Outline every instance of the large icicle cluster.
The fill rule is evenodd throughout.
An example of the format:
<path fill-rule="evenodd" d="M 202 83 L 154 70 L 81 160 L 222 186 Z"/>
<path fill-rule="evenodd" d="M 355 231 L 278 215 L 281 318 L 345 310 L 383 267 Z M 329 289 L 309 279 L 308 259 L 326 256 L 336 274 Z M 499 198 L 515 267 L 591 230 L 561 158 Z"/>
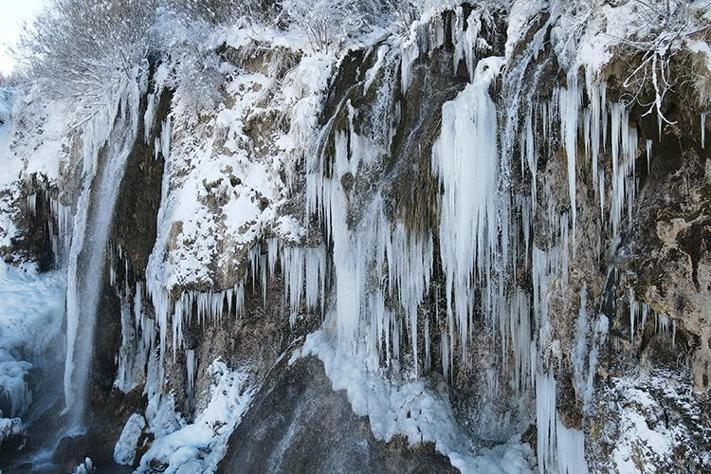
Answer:
<path fill-rule="evenodd" d="M 173 303 L 159 274 L 148 271 L 161 334 L 160 354 L 165 352 L 165 335 L 169 319 L 173 325 L 173 350 L 181 346 L 183 322 L 194 313 L 201 319 L 240 313 L 247 280 L 266 297 L 267 281 L 276 277 L 277 264 L 285 287 L 285 304 L 293 328 L 304 301 L 307 313 L 320 308 L 333 331 L 339 356 L 365 359 L 372 371 L 380 367 L 403 368 L 414 377 L 432 367 L 431 318 L 440 318 L 422 307 L 430 293 L 434 267 L 441 265 L 444 279 L 445 319 L 439 362 L 446 376 L 454 369 L 455 357 L 465 360 L 479 313 L 500 335 L 502 363 L 511 367 L 517 394 L 536 398 L 539 468 L 543 471 L 557 463 L 561 472 L 584 464 L 582 432 L 566 426 L 557 414 L 555 370 L 562 357 L 553 332 L 548 299 L 562 285 L 568 285 L 570 263 L 576 252 L 578 176 L 583 169 L 592 169 L 594 195 L 600 207 L 601 231 L 618 237 L 622 223 L 631 218 L 636 190 L 635 161 L 640 155 L 638 134 L 623 103 L 608 101 L 605 82 L 597 83 L 589 71 L 581 82 L 577 63 L 570 66 L 565 87 L 556 88 L 548 98 L 533 100 L 533 89 L 525 81 L 527 70 L 544 47 L 544 37 L 539 33 L 518 58 L 493 57 L 477 60 L 477 52 L 491 50 L 486 39 L 478 37 L 483 20 L 478 11 L 465 16 L 460 7 L 453 16 L 435 16 L 414 26 L 402 43 L 378 45 L 376 61 L 359 85 L 365 92 L 374 88 L 386 111 L 395 89 L 409 90 L 417 62 L 445 43 L 444 31 L 451 30 L 455 66 L 464 61 L 470 82 L 456 98 L 443 106 L 441 131 L 432 151 L 432 173 L 442 186 L 439 234 L 409 232 L 405 223 L 388 218 L 381 187 L 363 199 L 352 183 L 377 173 L 392 144 L 398 115 L 379 120 L 376 135 L 366 126 L 371 111 L 354 106 L 350 97 L 343 98 L 313 143 L 301 140 L 306 170 L 306 233 L 319 233 L 309 222 L 315 214 L 325 229 L 325 244 L 314 248 L 283 246 L 274 238 L 251 248 L 250 265 L 234 288 L 221 291 L 186 291 Z M 583 292 L 576 335 L 575 371 L 577 395 L 588 404 L 599 345 L 607 334 L 607 315 L 589 315 Z M 559 146 L 564 150 L 569 208 L 557 209 L 553 202 L 540 202 L 550 192 L 541 181 L 538 168 Z M 510 182 L 514 150 L 519 151 L 522 174 L 530 177 L 529 193 L 513 193 Z M 545 248 L 536 244 L 534 221 L 542 220 L 552 239 Z M 498 106 L 489 92 L 498 78 L 510 82 Z M 516 276 L 519 260 L 532 277 L 532 292 Z M 167 260 L 159 254 L 167 244 L 158 238 L 155 266 Z M 519 105 L 525 97 L 531 105 Z"/>

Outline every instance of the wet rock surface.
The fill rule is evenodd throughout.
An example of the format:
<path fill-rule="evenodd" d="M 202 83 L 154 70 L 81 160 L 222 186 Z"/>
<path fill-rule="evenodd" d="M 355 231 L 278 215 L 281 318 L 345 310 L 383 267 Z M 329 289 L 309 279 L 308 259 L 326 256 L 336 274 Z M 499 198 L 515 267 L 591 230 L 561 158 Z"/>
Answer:
<path fill-rule="evenodd" d="M 395 439 L 387 443 L 374 439 L 367 418 L 354 415 L 344 391 L 334 392 L 319 360 L 312 357 L 296 360 L 291 366 L 286 358 L 273 368 L 259 393 L 255 397 L 249 410 L 231 437 L 229 450 L 220 467 L 220 472 L 267 473 L 315 472 L 323 473 L 338 472 L 366 473 L 375 472 L 401 473 L 459 472 L 452 467 L 447 458 L 436 452 L 431 444 L 409 447 L 406 441 Z"/>

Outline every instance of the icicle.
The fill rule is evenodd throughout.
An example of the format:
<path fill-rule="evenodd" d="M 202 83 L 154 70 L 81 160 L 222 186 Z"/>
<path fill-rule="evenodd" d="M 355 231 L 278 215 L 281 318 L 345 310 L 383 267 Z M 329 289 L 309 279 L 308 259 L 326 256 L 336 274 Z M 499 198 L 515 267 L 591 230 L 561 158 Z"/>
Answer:
<path fill-rule="evenodd" d="M 31 216 L 34 217 L 36 214 L 36 209 L 37 195 L 38 194 L 35 193 L 28 195 L 26 199 L 27 205 L 29 211 Z"/>
<path fill-rule="evenodd" d="M 623 217 L 623 213 L 626 207 L 628 215 L 631 215 L 636 183 L 634 176 L 634 168 L 637 152 L 638 142 L 637 129 L 628 125 L 628 113 L 621 104 L 615 103 L 611 105 L 611 121 L 612 131 L 611 135 L 613 170 L 612 179 L 611 224 L 614 236 L 618 235 L 619 225 Z"/>
<path fill-rule="evenodd" d="M 453 339 L 447 336 L 444 330 L 441 333 L 441 359 L 443 370 L 443 374 L 448 381 L 451 377 L 450 370 L 450 356 L 449 341 Z"/>
<path fill-rule="evenodd" d="M 669 332 L 669 328 L 670 320 L 666 315 L 662 314 L 656 314 L 656 332 L 657 334 L 661 333 L 663 336 L 667 336 Z"/>
<path fill-rule="evenodd" d="M 429 313 L 426 313 L 425 317 L 424 326 L 425 351 L 424 370 L 426 373 L 430 371 L 431 367 L 430 345 L 430 322 Z"/>
<path fill-rule="evenodd" d="M 464 16 L 464 10 L 460 5 L 455 12 L 455 23 L 452 29 L 452 42 L 455 48 L 453 56 L 454 66 L 454 70 L 457 70 L 461 60 L 464 60 L 467 68 L 468 75 L 470 82 L 475 77 L 476 57 L 476 48 L 482 26 L 479 16 L 471 13 L 465 21 Z"/>
<path fill-rule="evenodd" d="M 675 343 L 676 335 L 676 328 L 677 330 L 676 324 L 676 320 L 672 320 L 672 347 L 675 348 L 676 346 L 676 341 Z"/>
<path fill-rule="evenodd" d="M 304 249 L 297 247 L 287 247 L 282 249 L 281 254 L 281 265 L 285 287 L 284 295 L 288 300 L 288 306 L 290 310 L 290 327 L 294 327 L 299 310 L 303 293 L 304 283 L 304 272 L 305 260 Z"/>
<path fill-rule="evenodd" d="M 535 146 L 531 114 L 528 114 L 526 119 L 525 128 L 525 151 L 526 161 L 528 165 L 529 172 L 531 173 L 531 195 L 532 211 L 535 215 L 535 209 L 537 197 L 537 169 L 538 155 Z"/>
<path fill-rule="evenodd" d="M 598 167 L 600 147 L 601 131 L 601 121 L 606 121 L 606 117 L 602 116 L 601 110 L 602 106 L 601 90 L 601 86 L 596 84 L 589 87 L 591 96 L 590 113 L 591 154 L 592 160 L 593 184 L 596 187 L 598 183 Z"/>
<path fill-rule="evenodd" d="M 239 282 L 234 288 L 235 300 L 235 315 L 240 316 L 243 314 L 243 311 L 245 299 L 245 295 L 244 286 L 243 282 Z"/>
<path fill-rule="evenodd" d="M 523 393 L 523 390 L 533 383 L 529 378 L 531 369 L 531 338 L 530 315 L 530 306 L 528 294 L 517 287 L 511 301 L 511 306 L 509 313 L 511 318 L 510 327 L 511 336 L 514 359 L 514 377 L 518 393 Z"/>
<path fill-rule="evenodd" d="M 568 181 L 568 191 L 571 209 L 573 250 L 575 253 L 576 217 L 577 213 L 576 204 L 576 168 L 577 140 L 579 113 L 582 97 L 582 91 L 578 84 L 577 69 L 572 69 L 568 74 L 568 87 L 560 90 L 560 98 L 559 102 L 561 123 L 561 140 L 565 145 L 567 159 Z"/>
<path fill-rule="evenodd" d="M 171 138 L 172 127 L 171 124 L 171 117 L 169 114 L 164 121 L 161 127 L 161 153 L 165 161 L 167 161 L 170 154 Z"/>
<path fill-rule="evenodd" d="M 556 385 L 554 377 L 551 373 L 545 373 L 538 372 L 536 382 L 536 399 L 537 455 L 539 471 L 542 474 L 550 471 L 553 463 L 556 443 Z"/>
<path fill-rule="evenodd" d="M 639 306 L 634 297 L 633 289 L 630 287 L 628 291 L 630 326 L 630 338 L 634 343 L 635 335 L 635 327 L 636 317 L 638 310 Z"/>
<path fill-rule="evenodd" d="M 599 352 L 600 348 L 606 339 L 609 328 L 609 322 L 607 316 L 600 314 L 594 328 L 592 346 L 588 358 L 588 368 L 587 377 L 585 383 L 585 388 L 582 393 L 583 407 L 583 413 L 587 414 L 589 410 L 592 399 L 594 384 L 594 379 L 597 367 Z"/>
<path fill-rule="evenodd" d="M 645 145 L 646 152 L 647 166 L 647 172 L 650 173 L 651 171 L 651 164 L 652 144 L 653 144 L 652 140 L 648 139 L 647 138 Z"/>
<path fill-rule="evenodd" d="M 187 388 L 189 396 L 192 399 L 194 388 L 195 377 L 197 364 L 194 350 L 191 349 L 186 352 L 186 368 Z"/>
<path fill-rule="evenodd" d="M 558 419 L 556 425 L 556 432 L 558 471 L 559 474 L 588 474 L 588 469 L 585 457 L 584 440 L 584 433 L 580 430 L 566 428 L 561 419 Z"/>
<path fill-rule="evenodd" d="M 705 131 L 706 133 L 705 125 L 705 121 L 707 114 L 707 112 L 702 112 L 700 117 L 701 129 L 701 145 L 702 149 L 705 149 Z"/>
<path fill-rule="evenodd" d="M 472 295 L 472 269 L 476 268 L 475 275 L 479 278 L 489 274 L 491 256 L 497 244 L 497 213 L 495 201 L 498 172 L 498 153 L 496 129 L 496 108 L 488 93 L 488 88 L 498 71 L 501 58 L 488 58 L 479 62 L 474 82 L 466 87 L 456 98 L 443 106 L 441 135 L 433 147 L 433 172 L 443 185 L 442 212 L 440 227 L 441 256 L 445 280 L 448 320 L 456 317 L 462 351 L 466 353 L 467 340 L 471 331 Z"/>
<path fill-rule="evenodd" d="M 604 222 L 605 212 L 605 175 L 604 170 L 601 169 L 599 177 L 599 189 L 600 211 L 600 223 Z"/>
<path fill-rule="evenodd" d="M 147 96 L 146 109 L 144 115 L 144 143 L 148 144 L 150 139 L 153 128 L 155 117 L 156 94 L 152 93 Z"/>
<path fill-rule="evenodd" d="M 401 64 L 401 86 L 403 95 L 407 92 L 411 82 L 412 66 L 419 57 L 420 53 L 417 40 L 417 31 L 416 27 L 413 27 L 410 32 L 410 36 L 403 44 L 401 48 L 402 59 Z"/>
<path fill-rule="evenodd" d="M 587 289 L 585 283 L 580 291 L 580 304 L 579 313 L 576 325 L 575 336 L 574 341 L 572 362 L 574 378 L 577 393 L 581 395 L 584 391 L 585 380 L 584 373 L 585 358 L 588 354 L 588 348 L 586 339 L 588 326 L 587 305 Z"/>

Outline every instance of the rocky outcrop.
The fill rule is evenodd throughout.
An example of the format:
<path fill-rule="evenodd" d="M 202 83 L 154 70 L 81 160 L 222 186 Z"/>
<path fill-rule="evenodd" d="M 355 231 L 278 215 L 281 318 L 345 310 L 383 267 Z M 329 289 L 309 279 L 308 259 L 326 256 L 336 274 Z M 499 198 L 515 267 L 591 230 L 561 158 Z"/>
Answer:
<path fill-rule="evenodd" d="M 396 439 L 387 443 L 375 439 L 366 418 L 354 415 L 345 393 L 333 391 L 320 361 L 312 356 L 290 363 L 287 356 L 271 370 L 260 391 L 256 395 L 248 412 L 232 435 L 229 449 L 218 472 L 272 473 L 291 472 L 391 472 L 396 473 L 457 472 L 445 457 L 435 452 L 431 445 L 409 446 L 406 440 Z"/>

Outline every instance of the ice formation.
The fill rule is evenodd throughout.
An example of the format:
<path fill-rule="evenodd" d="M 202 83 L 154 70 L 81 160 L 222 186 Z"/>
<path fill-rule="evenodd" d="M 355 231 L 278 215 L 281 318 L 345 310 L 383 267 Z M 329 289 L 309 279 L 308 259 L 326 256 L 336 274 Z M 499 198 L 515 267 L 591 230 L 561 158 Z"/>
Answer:
<path fill-rule="evenodd" d="M 600 71 L 611 56 L 609 40 L 577 25 L 563 2 L 531 2 L 513 2 L 505 45 L 496 35 L 498 11 L 461 5 L 433 8 L 400 34 L 368 37 L 345 51 L 365 51 L 353 73 L 343 54 L 309 50 L 267 30 L 227 31 L 210 47 L 238 53 L 238 65 L 220 57 L 223 99 L 211 111 L 195 114 L 188 84 L 174 80 L 179 61 L 168 58 L 152 73 L 140 72 L 106 97 L 110 106 L 74 127 L 81 139 L 45 140 L 37 148 L 40 157 L 73 149 L 67 163 L 78 167 L 78 188 L 75 197 L 33 189 L 18 199 L 32 218 L 47 204 L 52 252 L 66 268 L 66 355 L 64 371 L 65 404 L 75 429 L 83 425 L 101 295 L 106 282 L 119 299 L 121 335 L 113 386 L 124 395 L 140 389 L 147 406 L 127 420 L 114 451 L 114 461 L 149 472 L 157 465 L 167 472 L 213 472 L 225 453 L 227 442 L 260 385 L 246 367 L 233 368 L 221 360 L 206 360 L 190 341 L 192 328 L 233 323 L 246 315 L 252 300 L 279 307 L 293 334 L 315 321 L 321 329 L 308 335 L 297 355 L 319 357 L 335 391 L 345 389 L 355 414 L 368 417 L 375 438 L 388 441 L 401 434 L 412 444 L 430 442 L 463 472 L 587 472 L 585 433 L 560 412 L 561 368 L 568 362 L 573 375 L 571 392 L 584 417 L 592 413 L 598 363 L 615 316 L 591 300 L 593 285 L 575 277 L 575 257 L 596 239 L 595 266 L 609 264 L 608 279 L 620 278 L 611 262 L 625 255 L 621 242 L 632 229 L 640 177 L 651 173 L 662 124 L 656 137 L 647 137 L 637 123 L 632 104 L 613 98 Z M 427 62 L 444 50 L 458 86 L 438 108 L 438 125 L 419 171 L 432 180 L 432 189 L 418 189 L 416 207 L 431 207 L 434 222 L 411 222 L 390 195 L 407 166 L 420 166 L 412 156 L 391 164 L 413 98 Z M 163 161 L 156 235 L 144 273 L 131 274 L 125 250 L 110 241 L 114 210 L 133 145 L 154 138 L 152 159 Z M 501 444 L 489 449 L 460 427 L 445 387 L 486 342 L 495 346 L 482 386 L 481 420 L 485 420 L 504 391 L 511 404 L 494 437 Z M 0 401 L 5 410 L 0 433 L 20 430 L 14 419 L 26 412 L 32 397 L 25 380 L 31 365 L 0 346 Z M 653 316 L 655 333 L 676 344 L 677 320 L 644 304 L 631 283 L 625 287 L 625 338 L 637 345 Z M 25 158 L 3 172 L 2 185 L 15 183 L 16 175 L 44 175 L 55 187 L 62 177 L 56 162 Z M 10 246 L 18 230 L 9 215 L 13 197 L 0 196 L 0 246 Z M 560 288 L 568 290 L 573 323 L 562 330 L 556 316 Z M 167 388 L 174 368 L 184 382 L 187 407 L 197 410 L 193 417 L 182 414 L 181 398 Z M 535 420 L 537 467 L 519 435 L 528 422 Z M 565 74 L 543 94 L 538 91 L 554 63 Z M 613 17 L 613 6 L 588 14 L 596 29 Z M 630 25 L 621 19 L 606 25 L 607 36 L 626 35 Z M 627 413 L 622 423 L 646 432 L 639 414 Z M 630 455 L 619 447 L 614 460 L 618 469 L 629 467 Z M 672 449 L 649 432 L 644 441 L 667 453 Z M 587 220 L 599 229 L 595 239 L 579 231 Z M 700 144 L 705 150 L 706 112 L 700 113 Z M 159 117 L 160 101 L 170 91 L 170 112 Z M 9 131 L 0 129 L 0 150 L 10 150 Z M 140 440 L 153 440 L 141 458 L 136 459 Z M 352 72 L 346 92 L 333 83 Z M 570 354 L 561 349 L 561 332 L 570 340 Z M 274 48 L 273 56 L 263 55 L 260 42 Z M 9 270 L 0 267 L 0 293 Z M 269 299 L 277 283 L 282 302 Z M 562 181 L 551 176 L 560 165 Z M 92 470 L 89 459 L 77 470 Z M 595 212 L 584 209 L 589 196 Z"/>
<path fill-rule="evenodd" d="M 64 275 L 59 272 L 39 275 L 32 269 L 20 270 L 9 266 L 0 260 L 0 344 L 0 447 L 6 438 L 24 433 L 24 421 L 33 401 L 37 403 L 44 403 L 44 398 L 52 399 L 53 391 L 50 387 L 36 394 L 29 381 L 30 371 L 55 371 L 54 365 L 58 362 L 49 356 L 54 345 L 61 343 L 61 317 L 64 307 Z"/>

